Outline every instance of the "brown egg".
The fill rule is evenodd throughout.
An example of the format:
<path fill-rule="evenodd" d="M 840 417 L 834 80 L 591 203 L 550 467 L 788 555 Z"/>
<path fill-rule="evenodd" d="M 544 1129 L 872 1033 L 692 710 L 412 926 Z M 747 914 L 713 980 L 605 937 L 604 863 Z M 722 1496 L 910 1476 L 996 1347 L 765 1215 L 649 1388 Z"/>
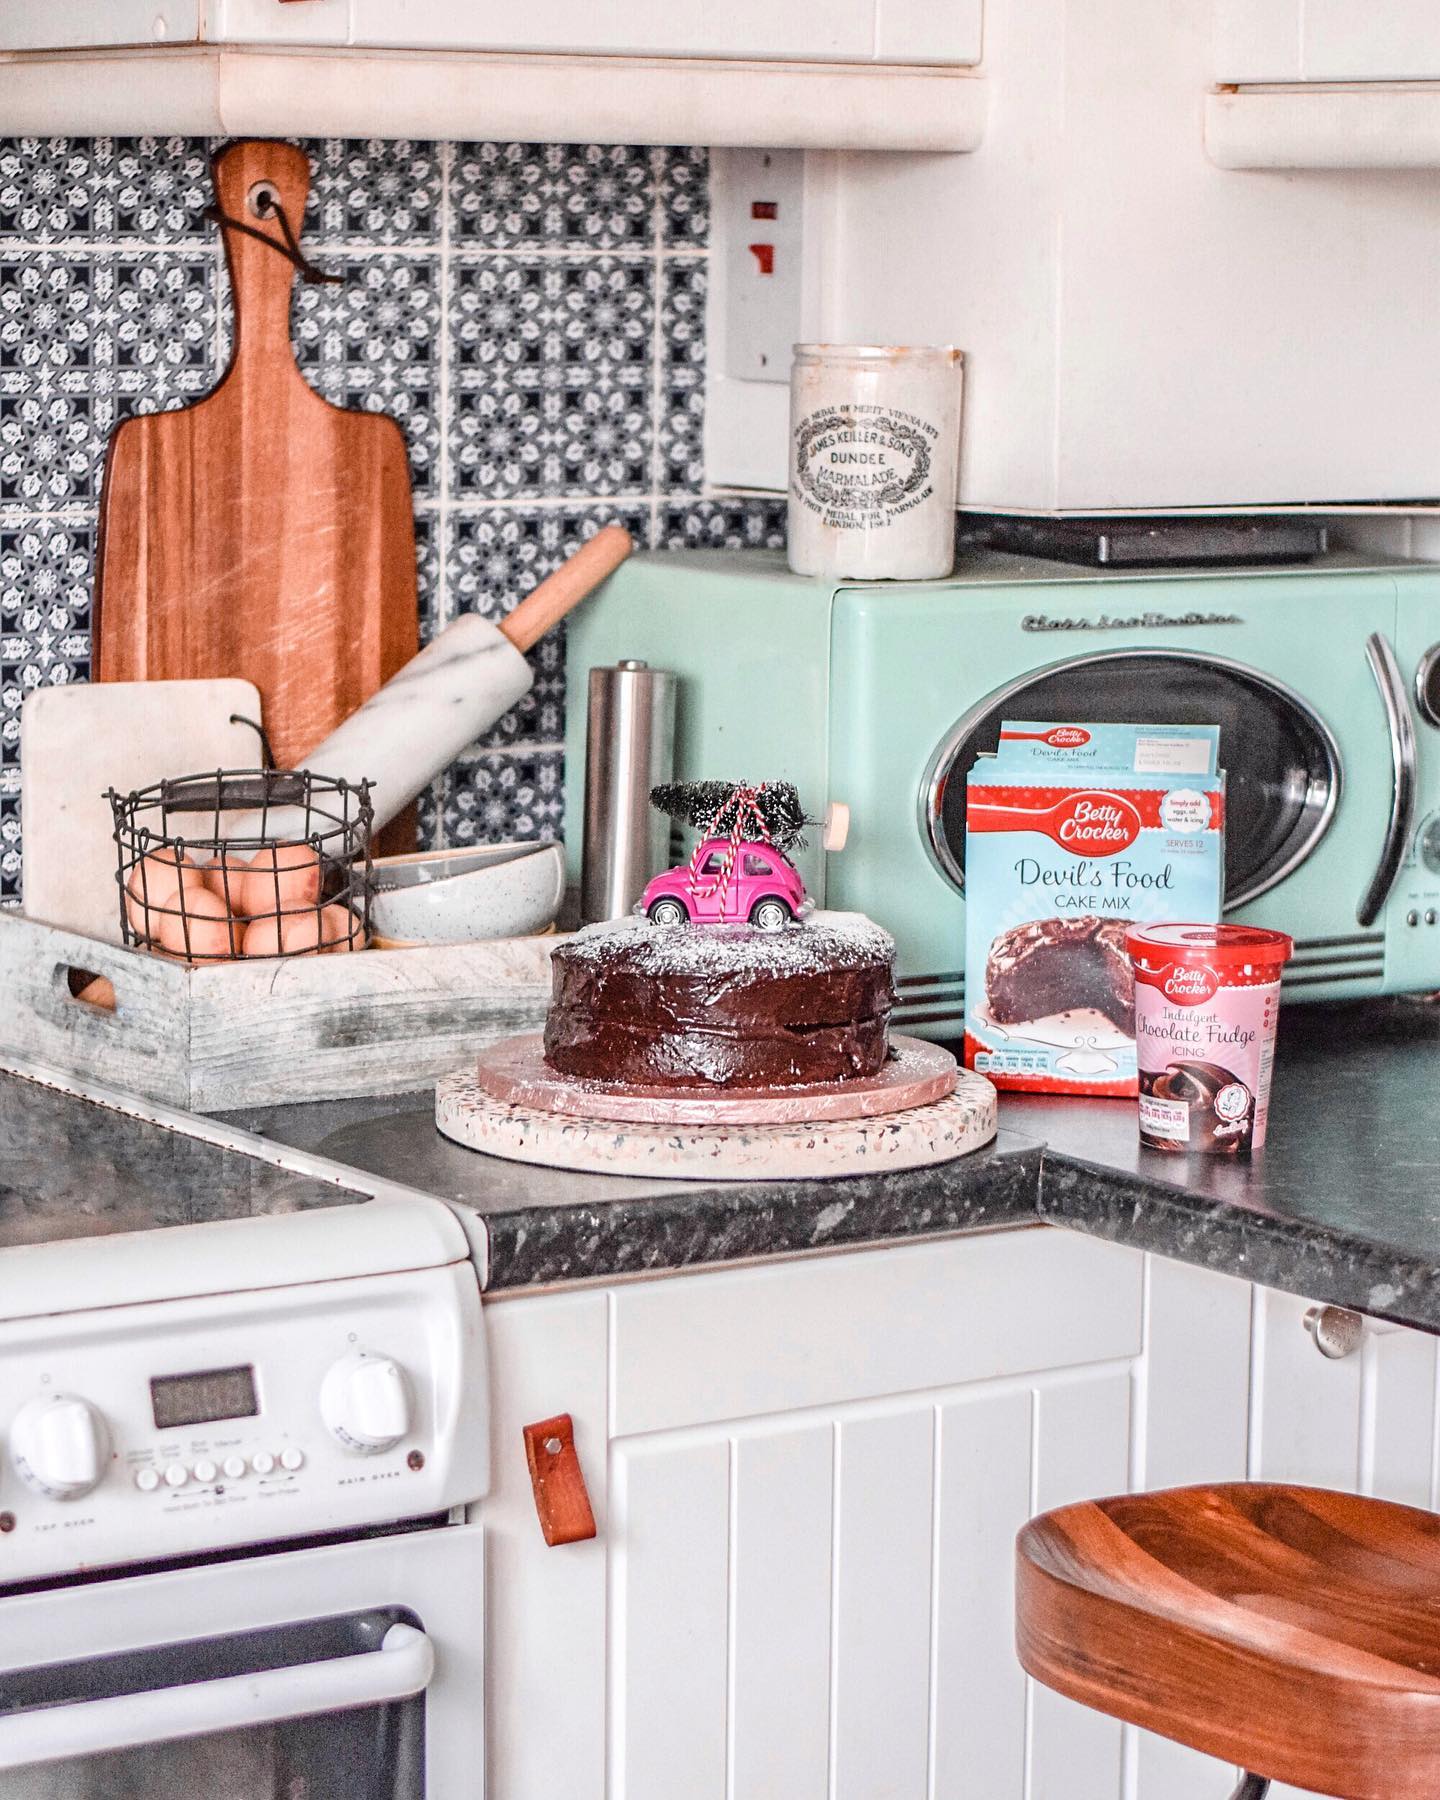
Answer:
<path fill-rule="evenodd" d="M 224 850 L 203 870 L 203 878 L 207 887 L 229 905 L 231 913 L 240 913 L 244 878 L 251 865 L 251 858 L 247 853 Z"/>
<path fill-rule="evenodd" d="M 276 957 L 283 951 L 282 929 L 286 921 L 276 916 L 272 916 L 253 920 L 243 928 L 242 952 L 247 957 Z"/>
<path fill-rule="evenodd" d="M 282 923 L 281 940 L 284 953 L 288 955 L 309 954 L 318 954 L 321 947 L 321 913 L 312 908 L 285 918 Z"/>
<path fill-rule="evenodd" d="M 183 884 L 188 892 L 204 886 L 204 873 L 188 856 L 181 858 L 173 848 L 164 847 L 147 855 L 131 870 L 126 886 L 126 912 L 132 928 L 143 937 L 159 937 L 165 910 L 177 909 L 173 897 Z"/>
<path fill-rule="evenodd" d="M 307 844 L 284 844 L 256 852 L 242 877 L 238 902 L 241 910 L 253 918 L 274 913 L 297 912 L 318 902 L 321 883 L 321 868 L 317 852 Z"/>
<path fill-rule="evenodd" d="M 360 922 L 347 907 L 337 904 L 325 906 L 321 914 L 321 949 L 329 953 L 348 953 L 365 949 L 365 941 Z"/>
<path fill-rule="evenodd" d="M 172 895 L 167 903 L 176 909 L 159 914 L 159 941 L 166 951 L 196 963 L 214 962 L 236 954 L 239 929 L 229 915 L 222 900 L 203 885 L 192 886 L 186 883 L 183 894 Z"/>

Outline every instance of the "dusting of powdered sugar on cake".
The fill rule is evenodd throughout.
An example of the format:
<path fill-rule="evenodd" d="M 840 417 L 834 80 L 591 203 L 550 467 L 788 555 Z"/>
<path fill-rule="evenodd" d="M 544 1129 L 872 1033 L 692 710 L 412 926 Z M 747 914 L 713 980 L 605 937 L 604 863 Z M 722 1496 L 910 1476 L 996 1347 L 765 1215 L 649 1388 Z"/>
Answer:
<path fill-rule="evenodd" d="M 859 913 L 818 912 L 807 921 L 769 932 L 742 923 L 658 925 L 641 916 L 584 927 L 557 952 L 570 961 L 605 966 L 623 946 L 628 969 L 640 975 L 697 977 L 821 975 L 854 960 L 891 960 L 896 949 L 892 937 Z"/>

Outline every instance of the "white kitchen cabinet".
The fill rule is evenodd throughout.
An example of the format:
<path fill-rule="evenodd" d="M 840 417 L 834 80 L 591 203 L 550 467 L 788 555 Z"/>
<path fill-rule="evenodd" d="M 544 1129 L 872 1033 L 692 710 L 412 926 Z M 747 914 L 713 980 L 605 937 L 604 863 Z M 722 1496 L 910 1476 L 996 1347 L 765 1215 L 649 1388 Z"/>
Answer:
<path fill-rule="evenodd" d="M 819 8 L 799 0 L 737 0 L 719 9 L 700 0 L 631 0 L 626 6 L 596 7 L 577 0 L 540 0 L 520 9 L 494 0 L 308 0 L 284 6 L 273 0 L 213 0 L 206 36 L 214 41 L 265 42 L 280 39 L 392 48 L 808 61 L 973 64 L 981 57 L 981 0 L 832 0 Z"/>
<path fill-rule="evenodd" d="M 1216 18 L 1216 79 L 1238 83 L 1398 81 L 1440 78 L 1440 13 L 1430 0 L 1374 0 L 1359 6 L 1353 0 L 1218 0 Z"/>
<path fill-rule="evenodd" d="M 943 1795 L 959 1800 L 1123 1800 L 1127 1734 L 1114 1722 L 1028 1685 L 1013 1656 L 1013 1537 L 1034 1510 L 1135 1485 L 1244 1474 L 1251 1291 L 1248 1286 L 1065 1232 L 1042 1227 L 629 1283 L 604 1290 L 498 1299 L 489 1306 L 496 1397 L 498 1490 L 483 1510 L 490 1541 L 490 1800 L 691 1800 L 872 1800 Z M 521 1426 L 569 1410 L 600 1531 L 594 1543 L 547 1549 L 538 1528 L 521 1446 Z M 1144 1736 L 1135 1800 L 1211 1800 L 1216 1779 L 1204 1759 Z"/>
<path fill-rule="evenodd" d="M 0 51 L 67 49 L 79 47 L 173 44 L 196 41 L 201 31 L 201 0 L 42 0 L 0 0 Z"/>

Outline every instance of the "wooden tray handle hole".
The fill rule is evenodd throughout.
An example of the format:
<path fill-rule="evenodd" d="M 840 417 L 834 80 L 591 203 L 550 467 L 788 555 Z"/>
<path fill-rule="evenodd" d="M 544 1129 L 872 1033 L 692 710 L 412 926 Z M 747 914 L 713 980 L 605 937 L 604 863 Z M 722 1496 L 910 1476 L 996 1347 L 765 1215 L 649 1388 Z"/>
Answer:
<path fill-rule="evenodd" d="M 73 965 L 59 964 L 56 971 L 57 981 L 62 983 L 69 998 L 94 1010 L 112 1013 L 117 1012 L 117 1000 L 112 981 L 102 974 Z"/>

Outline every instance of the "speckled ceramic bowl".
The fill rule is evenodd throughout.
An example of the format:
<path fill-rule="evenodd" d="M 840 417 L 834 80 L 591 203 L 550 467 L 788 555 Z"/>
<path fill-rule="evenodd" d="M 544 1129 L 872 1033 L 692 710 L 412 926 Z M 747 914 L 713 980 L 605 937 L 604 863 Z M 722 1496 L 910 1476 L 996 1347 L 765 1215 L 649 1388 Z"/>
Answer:
<path fill-rule="evenodd" d="M 544 931 L 553 923 L 564 893 L 564 852 L 559 844 L 514 843 L 374 860 L 375 889 L 370 918 L 378 942 L 434 944 L 527 935 Z"/>

